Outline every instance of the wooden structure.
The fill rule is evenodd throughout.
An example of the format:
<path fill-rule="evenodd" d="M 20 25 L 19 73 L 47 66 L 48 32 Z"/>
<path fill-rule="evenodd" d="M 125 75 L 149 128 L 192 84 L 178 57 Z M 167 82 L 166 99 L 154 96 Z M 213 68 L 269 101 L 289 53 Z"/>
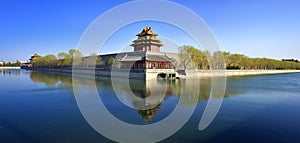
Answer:
<path fill-rule="evenodd" d="M 134 52 L 123 54 L 119 54 L 118 60 L 121 64 L 122 69 L 123 68 L 142 69 L 174 69 L 174 67 L 172 63 L 172 58 L 167 57 L 164 53 L 160 53 L 160 47 L 163 46 L 163 45 L 159 39 L 157 39 L 158 34 L 154 33 L 151 28 L 152 27 L 145 27 L 142 31 L 142 32 L 138 34 L 137 33 L 138 39 L 134 40 L 132 44 L 130 45 L 134 48 Z"/>
<path fill-rule="evenodd" d="M 163 45 L 160 40 L 155 37 L 159 35 L 155 33 L 154 33 L 151 28 L 152 27 L 146 27 L 142 30 L 143 31 L 135 36 L 138 36 L 138 39 L 137 39 L 132 42 L 134 43 L 130 45 L 134 47 L 134 52 L 139 51 L 147 51 L 156 52 L 160 52 L 160 47 L 163 46 Z"/>
<path fill-rule="evenodd" d="M 32 62 L 32 61 L 36 59 L 42 57 L 38 54 L 36 53 L 32 56 L 31 57 L 29 60 L 31 64 Z"/>

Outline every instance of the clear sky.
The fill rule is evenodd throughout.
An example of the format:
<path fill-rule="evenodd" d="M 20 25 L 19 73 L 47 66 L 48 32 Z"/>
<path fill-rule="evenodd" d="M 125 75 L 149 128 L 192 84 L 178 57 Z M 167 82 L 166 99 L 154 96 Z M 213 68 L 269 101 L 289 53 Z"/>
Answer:
<path fill-rule="evenodd" d="M 244 54 L 250 57 L 264 57 L 277 59 L 288 58 L 293 58 L 300 59 L 300 0 L 174 0 L 174 1 L 194 11 L 204 19 L 216 36 L 223 51 L 228 51 L 232 53 L 239 53 Z M 56 1 L 52 0 L 2 0 L 0 6 L 0 61 L 6 61 L 27 60 L 32 54 L 37 53 L 42 55 L 51 54 L 56 54 L 62 51 L 66 52 L 71 48 L 76 48 L 78 42 L 83 33 L 92 21 L 106 11 L 114 7 L 128 1 L 126 0 L 92 0 L 88 1 L 82 0 L 75 1 L 67 0 Z M 189 40 L 181 37 L 178 32 L 177 36 L 171 36 L 170 32 L 159 24 L 145 22 L 136 24 L 122 33 L 120 29 L 119 35 L 124 34 L 124 38 L 120 45 L 128 43 L 135 38 L 135 34 L 141 31 L 144 26 L 151 26 L 155 32 L 174 41 L 179 45 L 186 44 L 195 44 Z M 111 40 L 115 39 L 112 36 Z"/>

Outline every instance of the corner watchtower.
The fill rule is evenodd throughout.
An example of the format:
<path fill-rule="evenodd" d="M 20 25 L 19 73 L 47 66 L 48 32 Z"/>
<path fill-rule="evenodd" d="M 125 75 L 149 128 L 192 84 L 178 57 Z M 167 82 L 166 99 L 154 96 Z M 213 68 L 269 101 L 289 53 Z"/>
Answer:
<path fill-rule="evenodd" d="M 131 46 L 134 47 L 134 51 L 147 51 L 156 52 L 160 52 L 160 47 L 163 46 L 163 45 L 160 40 L 156 38 L 159 35 L 152 31 L 151 27 L 146 27 L 142 30 L 143 31 L 135 36 L 138 36 L 138 39 L 134 40 Z"/>

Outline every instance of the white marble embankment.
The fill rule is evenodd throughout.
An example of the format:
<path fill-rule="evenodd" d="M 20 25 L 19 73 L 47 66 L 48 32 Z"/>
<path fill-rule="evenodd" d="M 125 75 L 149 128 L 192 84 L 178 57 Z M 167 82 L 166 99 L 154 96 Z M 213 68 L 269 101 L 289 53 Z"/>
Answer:
<path fill-rule="evenodd" d="M 257 75 L 273 74 L 277 74 L 294 73 L 300 73 L 300 70 L 234 70 L 216 71 L 212 71 L 209 70 L 205 71 L 200 71 L 198 72 L 198 76 L 203 77 L 220 76 L 240 76 Z"/>
<path fill-rule="evenodd" d="M 93 75 L 107 77 L 125 78 L 142 79 L 148 80 L 152 79 L 156 79 L 160 73 L 164 73 L 167 75 L 172 74 L 178 78 L 187 78 L 204 77 L 229 76 L 244 76 L 255 75 L 274 74 L 295 73 L 300 73 L 300 70 L 226 70 L 222 71 L 214 70 L 186 71 L 181 72 L 177 71 L 177 73 L 174 69 L 164 70 L 160 69 L 150 70 L 152 69 L 142 70 L 130 71 L 130 74 L 128 69 L 117 69 L 112 71 L 107 69 L 96 69 L 84 68 L 80 68 L 73 71 L 74 73 L 85 75 Z M 53 68 L 31 68 L 31 70 L 35 70 L 47 72 L 66 73 L 70 73 L 71 75 L 72 71 L 72 68 L 57 68 L 59 69 Z M 19 68 L 17 67 L 12 67 L 15 68 Z"/>
<path fill-rule="evenodd" d="M 20 69 L 20 67 L 0 67 L 0 69 Z"/>

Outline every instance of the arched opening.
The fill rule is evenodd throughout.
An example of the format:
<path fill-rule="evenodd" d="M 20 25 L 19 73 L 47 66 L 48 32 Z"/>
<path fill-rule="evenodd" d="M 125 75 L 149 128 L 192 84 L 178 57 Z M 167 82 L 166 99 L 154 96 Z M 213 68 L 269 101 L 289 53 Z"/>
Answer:
<path fill-rule="evenodd" d="M 166 78 L 167 74 L 165 73 L 158 73 L 157 78 Z"/>

